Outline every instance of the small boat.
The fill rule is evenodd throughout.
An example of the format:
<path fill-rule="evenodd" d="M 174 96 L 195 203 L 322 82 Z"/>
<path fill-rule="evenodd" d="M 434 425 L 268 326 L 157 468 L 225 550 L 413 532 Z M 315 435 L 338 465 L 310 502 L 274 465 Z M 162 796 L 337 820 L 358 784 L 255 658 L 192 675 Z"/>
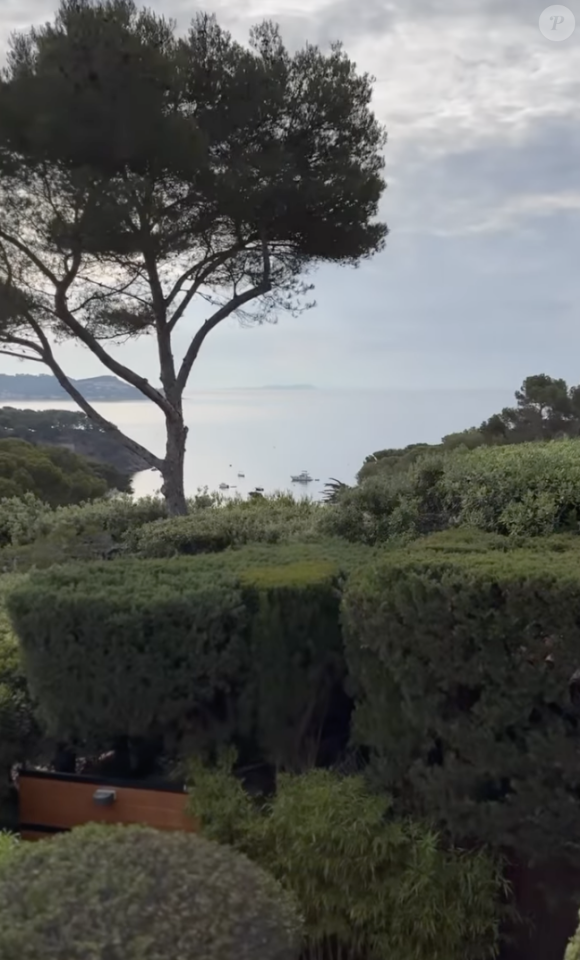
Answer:
<path fill-rule="evenodd" d="M 238 478 L 244 478 L 246 474 L 238 472 L 240 473 L 237 474 Z"/>
<path fill-rule="evenodd" d="M 264 488 L 260 487 L 256 487 L 255 490 L 255 491 L 259 493 L 263 493 L 264 492 Z"/>
<path fill-rule="evenodd" d="M 312 482 L 313 478 L 309 475 L 308 471 L 303 470 L 299 475 L 291 476 L 291 482 L 306 483 Z"/>

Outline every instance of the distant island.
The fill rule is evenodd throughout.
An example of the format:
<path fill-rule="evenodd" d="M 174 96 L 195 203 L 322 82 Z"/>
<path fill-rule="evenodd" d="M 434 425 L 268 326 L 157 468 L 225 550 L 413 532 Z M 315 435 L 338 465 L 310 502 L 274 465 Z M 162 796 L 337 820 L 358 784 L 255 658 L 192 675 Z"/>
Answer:
<path fill-rule="evenodd" d="M 14 375 L 0 374 L 0 400 L 39 401 L 70 400 L 68 393 L 61 387 L 55 377 L 45 374 L 38 375 L 26 374 L 18 374 Z M 75 380 L 71 379 L 71 382 L 87 401 L 141 401 L 146 399 L 140 391 L 114 376 L 105 375 L 96 377 Z"/>

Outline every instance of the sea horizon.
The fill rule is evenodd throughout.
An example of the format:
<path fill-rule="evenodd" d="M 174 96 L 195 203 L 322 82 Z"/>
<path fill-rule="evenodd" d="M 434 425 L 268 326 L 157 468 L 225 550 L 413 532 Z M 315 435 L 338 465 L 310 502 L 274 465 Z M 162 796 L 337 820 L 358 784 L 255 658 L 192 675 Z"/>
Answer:
<path fill-rule="evenodd" d="M 217 490 L 221 482 L 231 485 L 226 495 L 246 495 L 257 487 L 263 487 L 266 493 L 292 491 L 296 496 L 320 499 L 325 485 L 331 478 L 352 484 L 367 455 L 383 449 L 403 447 L 417 442 L 438 443 L 444 435 L 475 426 L 513 401 L 513 390 L 378 390 L 374 388 L 318 388 L 306 390 L 251 387 L 242 388 L 216 387 L 202 390 L 190 390 L 184 400 L 184 414 L 189 430 L 185 467 L 186 494 L 191 497 L 200 489 Z M 150 401 L 119 401 L 94 402 L 95 409 L 135 440 L 160 457 L 164 454 L 164 423 L 161 411 Z M 0 405 L 24 409 L 79 409 L 72 400 L 27 401 L 1 398 Z M 133 483 L 136 497 L 158 494 L 162 480 L 157 472 L 149 470 L 135 474 Z M 291 477 L 306 469 L 313 478 L 312 484 L 292 484 Z"/>

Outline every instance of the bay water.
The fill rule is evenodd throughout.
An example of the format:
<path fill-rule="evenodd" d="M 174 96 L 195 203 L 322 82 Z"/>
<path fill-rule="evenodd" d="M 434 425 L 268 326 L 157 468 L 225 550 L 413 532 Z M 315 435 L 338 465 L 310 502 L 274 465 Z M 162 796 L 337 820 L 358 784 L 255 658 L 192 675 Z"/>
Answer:
<path fill-rule="evenodd" d="M 405 390 L 249 389 L 239 390 L 217 389 L 192 393 L 184 400 L 184 414 L 189 430 L 185 471 L 187 495 L 193 495 L 200 488 L 218 489 L 220 482 L 231 485 L 226 495 L 245 494 L 259 486 L 267 493 L 292 490 L 295 495 L 320 499 L 324 485 L 331 477 L 351 484 L 367 455 L 379 450 L 419 442 L 438 443 L 443 435 L 476 425 L 514 401 L 512 390 Z M 161 412 L 149 401 L 136 402 L 94 403 L 95 408 L 130 436 L 157 455 L 164 456 L 164 422 Z M 157 493 L 162 483 L 158 473 L 148 470 L 134 476 L 135 496 Z M 2 401 L 2 405 L 34 409 L 77 409 L 73 401 Z M 307 470 L 315 481 L 306 485 L 291 483 L 291 476 Z"/>

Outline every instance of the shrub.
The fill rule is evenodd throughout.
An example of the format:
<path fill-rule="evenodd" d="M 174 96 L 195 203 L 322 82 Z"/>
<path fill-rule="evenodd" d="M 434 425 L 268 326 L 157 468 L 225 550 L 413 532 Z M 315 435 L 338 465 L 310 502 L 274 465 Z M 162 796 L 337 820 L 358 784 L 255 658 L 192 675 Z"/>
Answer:
<path fill-rule="evenodd" d="M 199 747 L 236 736 L 248 739 L 249 747 L 283 768 L 308 763 L 317 747 L 333 690 L 341 684 L 344 673 L 337 588 L 342 572 L 356 566 L 369 552 L 332 543 L 308 546 L 250 547 L 213 556 L 183 557 L 160 561 L 127 559 L 57 568 L 32 574 L 8 598 L 10 614 L 22 644 L 27 675 L 43 719 L 52 733 L 67 738 L 108 740 L 112 737 L 181 734 L 195 726 L 200 736 Z"/>
<path fill-rule="evenodd" d="M 232 576 L 215 569 L 206 573 L 199 567 L 193 572 L 187 562 L 121 561 L 55 568 L 38 573 L 21 583 L 8 597 L 9 611 L 22 645 L 27 677 L 49 731 L 59 736 L 100 741 L 113 736 L 153 736 L 190 712 L 211 703 L 218 691 L 226 691 L 238 675 L 243 661 L 243 630 L 245 615 L 240 592 Z"/>
<path fill-rule="evenodd" d="M 231 774 L 231 755 L 212 771 L 195 762 L 190 766 L 189 809 L 200 820 L 203 833 L 219 841 L 231 843 L 274 875 L 297 899 L 305 916 L 306 956 L 350 959 L 395 957 L 399 960 L 471 960 L 496 956 L 502 897 L 505 891 L 499 863 L 483 852 L 468 854 L 455 849 L 445 850 L 435 832 L 417 823 L 393 818 L 388 797 L 371 794 L 362 776 L 343 777 L 320 769 L 298 776 L 280 775 L 275 796 L 258 807 Z"/>
<path fill-rule="evenodd" d="M 0 800 L 7 793 L 10 785 L 10 774 L 12 766 L 17 762 L 26 759 L 26 752 L 37 742 L 38 730 L 34 717 L 33 706 L 29 694 L 18 641 L 11 627 L 5 606 L 7 592 L 17 584 L 20 578 L 3 576 L 0 580 Z"/>
<path fill-rule="evenodd" d="M 248 639 L 250 668 L 243 705 L 241 730 L 255 742 L 260 756 L 265 757 L 278 769 L 299 771 L 314 764 L 319 756 L 322 733 L 334 692 L 342 688 L 345 675 L 345 666 L 339 616 L 339 597 L 337 588 L 342 570 L 335 562 L 323 560 L 308 560 L 285 566 L 256 566 L 241 570 L 240 577 L 245 604 L 249 614 L 249 632 Z"/>
<path fill-rule="evenodd" d="M 569 942 L 565 954 L 564 960 L 580 960 L 580 925 Z"/>
<path fill-rule="evenodd" d="M 377 461 L 374 472 L 358 486 L 342 493 L 337 504 L 329 508 L 322 522 L 323 531 L 351 540 L 374 544 L 401 537 L 408 539 L 449 527 L 464 525 L 503 535 L 518 536 L 542 536 L 569 530 L 578 533 L 580 517 L 580 440 L 562 440 L 470 449 L 466 447 L 448 452 L 422 453 L 404 469 L 390 469 L 392 457 Z"/>
<path fill-rule="evenodd" d="M 482 447 L 466 455 L 450 456 L 446 463 L 444 489 L 445 501 L 452 506 L 458 522 L 473 524 L 483 529 L 507 534 L 540 536 L 568 529 L 579 530 L 580 510 L 580 440 L 561 440 L 544 443 L 530 443 L 493 447 Z"/>
<path fill-rule="evenodd" d="M 292 901 L 269 875 L 235 851 L 190 834 L 162 832 L 140 827 L 88 825 L 45 842 L 25 845 L 9 859 L 9 869 L 0 869 L 0 954 L 4 960 L 51 960 L 58 956 L 73 960 L 110 960 L 243 960 L 295 960 L 299 951 L 299 921 Z"/>
<path fill-rule="evenodd" d="M 261 542 L 270 544 L 318 539 L 317 522 L 323 506 L 307 501 L 294 501 L 290 498 L 276 497 L 246 501 L 236 501 L 207 508 L 191 510 L 188 516 L 159 520 L 131 530 L 126 539 L 127 550 L 140 556 L 153 558 L 221 551 L 228 547 L 239 546 L 254 542 Z"/>
<path fill-rule="evenodd" d="M 344 537 L 352 542 L 361 541 L 370 545 L 397 538 L 407 538 L 441 529 L 449 525 L 451 519 L 443 500 L 441 485 L 446 457 L 440 455 L 419 456 L 405 471 L 399 470 L 370 477 L 359 485 L 342 493 L 337 505 L 329 509 L 322 521 L 323 532 Z"/>
<path fill-rule="evenodd" d="M 0 832 L 0 866 L 17 850 L 19 849 L 19 837 L 11 832 L 4 830 Z"/>
<path fill-rule="evenodd" d="M 104 533 L 110 536 L 112 543 L 119 543 L 129 530 L 139 527 L 144 524 L 166 516 L 166 505 L 161 499 L 154 497 L 146 497 L 135 500 L 128 495 L 120 495 L 112 498 L 72 507 L 67 507 L 43 513 L 39 520 L 29 532 L 28 539 L 20 539 L 18 543 L 31 542 L 45 537 L 56 541 L 69 540 L 97 533 Z"/>
<path fill-rule="evenodd" d="M 514 848 L 530 859 L 547 854 L 577 855 L 580 817 L 576 796 L 580 785 L 578 766 L 578 708 L 574 675 L 580 664 L 578 621 L 580 613 L 580 565 L 565 551 L 518 550 L 444 554 L 422 550 L 419 543 L 414 549 L 394 551 L 365 571 L 356 572 L 347 582 L 343 602 L 343 619 L 348 663 L 356 686 L 355 741 L 370 748 L 374 775 L 383 788 L 393 791 L 398 809 L 432 817 L 457 840 L 474 838 Z"/>
<path fill-rule="evenodd" d="M 65 448 L 43 445 L 34 445 L 20 438 L 0 439 L 0 497 L 19 497 L 26 493 L 31 493 L 52 506 L 56 506 L 87 501 L 104 495 L 108 488 L 107 480 L 95 472 L 90 461 Z"/>
<path fill-rule="evenodd" d="M 0 498 L 0 546 L 30 543 L 30 537 L 34 538 L 36 526 L 40 518 L 49 515 L 53 512 L 49 506 L 29 492 L 20 497 Z"/>

